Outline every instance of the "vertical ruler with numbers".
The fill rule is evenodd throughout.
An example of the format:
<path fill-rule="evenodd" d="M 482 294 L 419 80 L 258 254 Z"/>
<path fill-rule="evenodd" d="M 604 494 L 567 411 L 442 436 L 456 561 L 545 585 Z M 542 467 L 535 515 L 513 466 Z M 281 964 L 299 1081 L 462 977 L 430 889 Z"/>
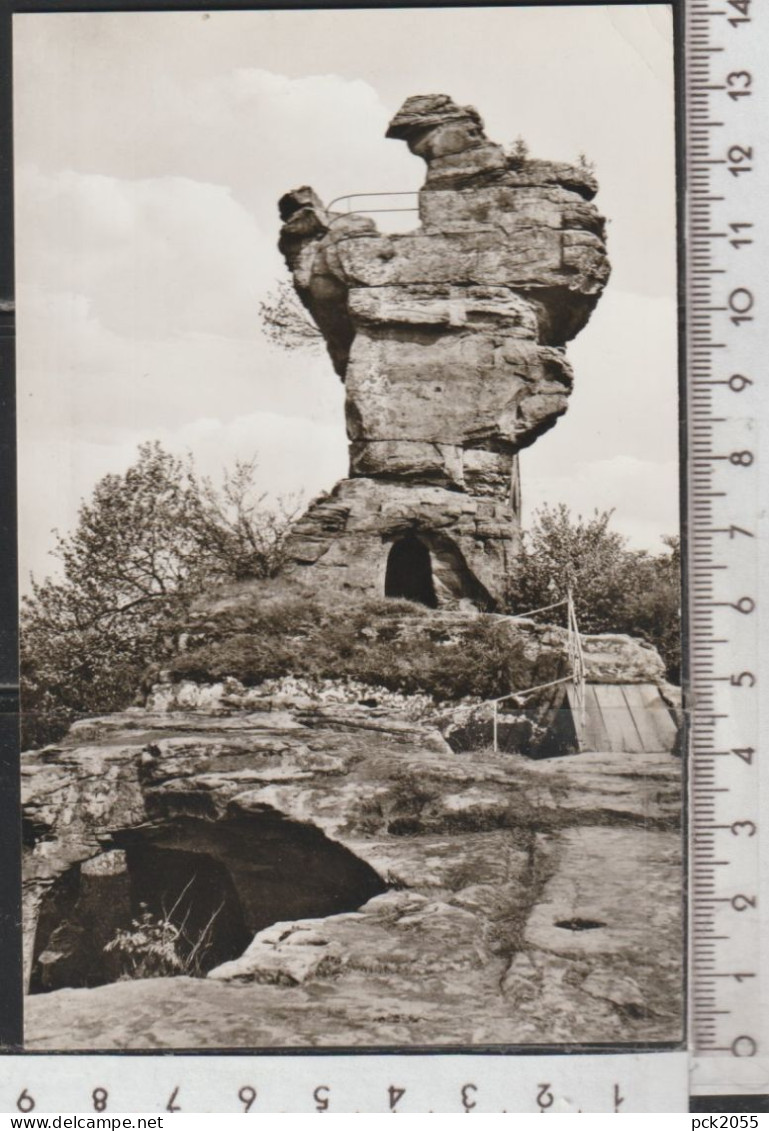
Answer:
<path fill-rule="evenodd" d="M 760 625 L 767 631 L 766 484 L 767 459 L 760 443 L 766 436 L 769 347 L 768 211 L 769 205 L 769 13 L 766 0 L 686 0 L 685 61 L 687 374 L 689 470 L 688 545 L 691 741 L 690 812 L 690 951 L 691 1087 L 695 1094 L 769 1091 L 769 1048 L 767 1044 L 767 966 L 762 957 L 762 924 L 766 924 L 766 846 L 769 841 L 769 819 L 766 815 L 766 709 L 761 710 L 769 675 Z"/>

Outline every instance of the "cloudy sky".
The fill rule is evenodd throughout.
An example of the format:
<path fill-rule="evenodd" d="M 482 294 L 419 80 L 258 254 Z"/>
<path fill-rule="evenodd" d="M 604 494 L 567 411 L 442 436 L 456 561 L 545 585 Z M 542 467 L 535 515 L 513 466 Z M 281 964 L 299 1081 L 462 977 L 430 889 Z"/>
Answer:
<path fill-rule="evenodd" d="M 567 348 L 577 379 L 568 415 L 521 458 L 525 519 L 540 504 L 564 501 L 580 513 L 615 506 L 615 524 L 636 546 L 660 549 L 659 536 L 677 529 L 677 407 L 675 217 L 672 22 L 668 5 L 602 7 L 342 10 L 338 11 L 37 14 L 14 16 L 15 123 L 21 575 L 50 573 L 54 526 L 66 532 L 99 476 L 128 467 L 141 441 L 155 437 L 177 452 L 193 451 L 200 469 L 215 476 L 223 465 L 258 452 L 262 485 L 274 494 L 327 489 L 347 471 L 342 388 L 324 354 L 288 353 L 271 346 L 259 330 L 258 303 L 286 273 L 277 247 L 279 195 L 301 184 L 311 184 L 326 201 L 349 192 L 416 190 L 423 180 L 424 163 L 384 135 L 388 120 L 409 94 L 441 92 L 479 108 L 491 139 L 506 144 L 523 135 L 533 156 L 572 161 L 583 151 L 594 161 L 601 186 L 597 203 L 606 216 L 613 277 L 586 330 Z"/>

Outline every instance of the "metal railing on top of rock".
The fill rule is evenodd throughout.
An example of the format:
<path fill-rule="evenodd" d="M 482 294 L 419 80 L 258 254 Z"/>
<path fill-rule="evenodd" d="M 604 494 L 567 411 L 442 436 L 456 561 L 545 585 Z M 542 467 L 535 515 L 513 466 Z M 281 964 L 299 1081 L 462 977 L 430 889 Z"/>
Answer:
<path fill-rule="evenodd" d="M 577 713 L 577 723 L 576 732 L 578 748 L 580 747 L 585 726 L 586 700 L 585 686 L 586 682 L 584 654 L 571 591 L 568 590 L 567 604 L 567 643 L 569 658 L 572 668 L 575 702 Z"/>
<path fill-rule="evenodd" d="M 343 201 L 348 201 L 347 212 L 331 220 L 331 226 L 339 219 L 344 216 L 363 213 L 418 212 L 418 206 L 390 208 L 349 208 L 349 201 L 364 198 L 383 198 L 409 196 L 419 197 L 419 190 L 407 191 L 402 191 L 373 193 L 372 192 L 349 194 L 335 198 L 326 206 L 326 212 L 331 211 L 332 206 Z"/>
<path fill-rule="evenodd" d="M 499 704 L 511 699 L 520 699 L 527 698 L 536 692 L 565 683 L 572 683 L 574 687 L 575 702 L 578 714 L 576 731 L 579 748 L 585 723 L 585 666 L 583 649 L 577 621 L 572 593 L 569 588 L 566 598 L 552 604 L 509 617 L 504 619 L 517 620 L 524 619 L 565 605 L 567 609 L 567 653 L 571 674 L 562 678 L 510 693 L 489 701 L 493 706 L 493 752 L 498 753 L 498 726 Z"/>

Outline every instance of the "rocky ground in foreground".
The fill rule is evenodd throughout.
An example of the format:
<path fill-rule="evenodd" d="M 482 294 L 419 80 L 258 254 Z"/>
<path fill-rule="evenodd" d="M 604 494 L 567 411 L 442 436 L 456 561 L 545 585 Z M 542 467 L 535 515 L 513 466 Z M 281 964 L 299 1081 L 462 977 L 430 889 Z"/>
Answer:
<path fill-rule="evenodd" d="M 219 964 L 203 978 L 155 978 L 32 994 L 26 1001 L 26 1040 L 28 1049 L 188 1048 L 674 1041 L 680 1038 L 682 1022 L 680 761 L 671 754 L 613 755 L 591 753 L 534 762 L 515 755 L 452 751 L 437 729 L 384 708 L 341 705 L 289 710 L 139 709 L 77 725 L 62 745 L 25 756 L 28 943 L 31 958 L 37 908 L 66 868 L 92 871 L 89 914 L 99 916 L 99 892 L 114 905 L 116 887 L 98 887 L 99 862 L 117 856 L 125 830 L 174 828 L 186 853 L 204 852 L 232 875 L 253 941 L 241 955 Z M 71 961 L 53 935 L 46 953 L 51 963 Z"/>

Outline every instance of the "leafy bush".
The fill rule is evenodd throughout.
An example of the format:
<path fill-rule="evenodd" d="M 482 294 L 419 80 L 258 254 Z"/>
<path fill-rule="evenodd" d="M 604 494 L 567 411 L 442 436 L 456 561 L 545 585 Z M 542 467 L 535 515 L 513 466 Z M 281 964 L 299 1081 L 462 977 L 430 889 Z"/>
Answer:
<path fill-rule="evenodd" d="M 23 601 L 21 620 L 21 670 L 24 746 L 38 746 L 59 738 L 75 718 L 121 709 L 133 700 L 142 670 L 151 662 L 173 653 L 176 644 L 168 625 L 184 616 L 202 589 L 227 579 L 272 577 L 282 566 L 285 538 L 294 514 L 290 505 L 270 509 L 254 488 L 255 463 L 239 462 L 225 477 L 222 489 L 217 491 L 208 479 L 198 477 L 191 462 L 178 460 L 156 443 L 140 445 L 137 461 L 122 475 L 107 475 L 97 484 L 91 500 L 82 504 L 76 529 L 66 537 L 59 536 L 55 553 L 61 563 L 61 576 L 32 584 L 32 594 Z"/>
<path fill-rule="evenodd" d="M 23 605 L 21 662 L 24 744 L 35 747 L 58 739 L 75 719 L 122 709 L 133 700 L 143 674 L 167 666 L 175 677 L 207 681 L 233 675 L 248 686 L 290 674 L 318 679 L 354 679 L 407 694 L 426 693 L 438 701 L 498 697 L 521 685 L 526 661 L 494 618 L 481 617 L 464 625 L 461 642 L 450 637 L 424 606 L 390 598 L 332 600 L 310 595 L 279 575 L 293 513 L 288 507 L 271 510 L 253 488 L 254 464 L 237 463 L 219 490 L 157 444 L 145 444 L 126 474 L 106 476 L 81 508 L 77 530 L 57 543 L 63 576 L 37 583 Z M 565 506 L 538 512 L 510 581 L 507 605 L 515 614 L 555 602 L 573 590 L 580 629 L 585 633 L 624 632 L 643 637 L 660 649 L 672 680 L 680 678 L 679 552 L 676 540 L 668 540 L 666 554 L 629 551 L 622 536 L 609 529 L 611 511 L 574 520 Z M 419 632 L 401 633 L 403 618 L 426 618 Z M 555 669 L 538 673 L 540 683 L 564 674 Z M 179 634 L 187 636 L 187 650 L 177 655 Z M 208 613 L 200 614 L 201 594 L 207 594 Z"/>
<path fill-rule="evenodd" d="M 308 315 L 290 281 L 282 278 L 273 290 L 259 306 L 259 317 L 263 333 L 275 345 L 288 350 L 304 349 L 316 350 L 324 343 L 323 335 L 315 323 Z"/>
<path fill-rule="evenodd" d="M 119 968 L 118 980 L 174 976 L 182 974 L 194 977 L 203 977 L 206 971 L 206 956 L 211 946 L 213 925 L 222 907 L 213 913 L 196 938 L 191 938 L 186 931 L 187 917 L 177 926 L 172 917 L 179 904 L 179 899 L 170 912 L 155 916 L 145 904 L 141 904 L 138 918 L 133 919 L 130 928 L 119 928 L 103 949 L 116 957 Z"/>
<path fill-rule="evenodd" d="M 564 504 L 539 510 L 529 531 L 524 534 L 522 551 L 509 584 L 507 603 L 511 612 L 520 613 L 561 600 L 571 588 L 580 630 L 584 633 L 626 633 L 646 640 L 658 648 L 666 664 L 668 679 L 680 681 L 681 646 L 680 629 L 680 550 L 678 538 L 663 538 L 668 552 L 657 555 L 627 549 L 626 538 L 609 528 L 612 511 L 595 512 L 591 519 L 574 518 Z"/>
<path fill-rule="evenodd" d="M 522 643 L 512 643 L 507 627 L 489 616 L 463 622 L 461 639 L 454 637 L 425 607 L 405 600 L 352 598 L 327 604 L 321 597 L 292 592 L 285 582 L 255 588 L 245 598 L 201 623 L 190 625 L 190 649 L 165 664 L 173 678 L 209 682 L 231 676 L 250 686 L 289 674 L 312 679 L 352 679 L 408 694 L 426 693 L 438 701 L 452 701 L 468 696 L 487 698 L 503 695 L 522 683 L 522 672 L 531 670 Z M 553 664 L 541 679 L 556 678 L 557 655 L 541 662 Z M 158 674 L 155 668 L 148 673 L 149 682 Z M 413 631 L 408 630 L 408 621 L 414 621 Z"/>
<path fill-rule="evenodd" d="M 656 646 L 666 663 L 668 679 L 680 684 L 681 672 L 681 572 L 680 539 L 672 537 L 662 538 L 668 549 L 668 553 L 654 556 L 641 552 L 633 554 L 633 587 L 626 593 L 622 613 L 624 630 L 647 640 Z"/>

